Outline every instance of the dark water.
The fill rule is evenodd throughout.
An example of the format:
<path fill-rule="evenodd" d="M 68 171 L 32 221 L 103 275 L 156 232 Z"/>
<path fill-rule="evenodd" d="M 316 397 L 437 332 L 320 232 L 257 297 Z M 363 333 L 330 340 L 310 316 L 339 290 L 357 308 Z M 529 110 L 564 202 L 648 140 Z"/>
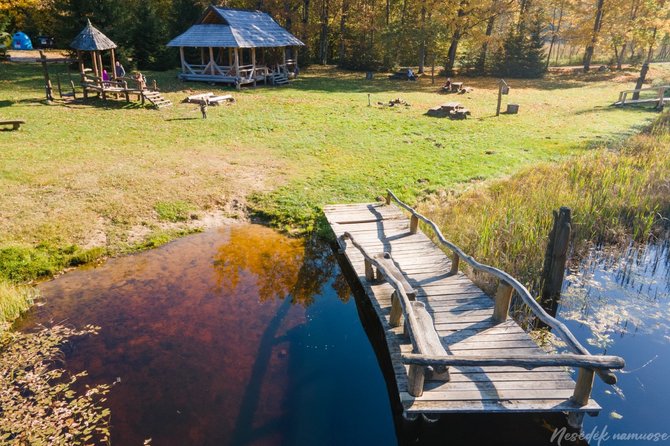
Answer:
<path fill-rule="evenodd" d="M 356 304 L 328 246 L 307 244 L 303 240 L 289 239 L 260 226 L 241 225 L 184 238 L 154 251 L 108 261 L 102 267 L 71 272 L 40 287 L 46 302 L 21 321 L 24 328 L 51 321 L 80 326 L 93 323 L 102 327 L 99 335 L 76 341 L 74 350 L 67 354 L 67 369 L 89 371 L 88 383 L 115 383 L 109 396 L 113 445 L 141 445 L 144 439 L 153 438 L 152 445 L 307 445 L 396 444 L 396 439 L 388 393 L 374 353 L 357 316 Z"/>
<path fill-rule="evenodd" d="M 559 444 L 550 440 L 553 430 L 566 426 L 563 415 L 450 415 L 433 424 L 421 419 L 414 423 L 403 422 L 394 389 L 389 397 L 385 377 L 392 376 L 378 322 L 355 287 L 353 295 L 329 245 L 288 238 L 266 228 L 252 225 L 240 225 L 191 236 L 149 252 L 108 261 L 100 267 L 73 271 L 40 286 L 45 304 L 34 308 L 18 325 L 25 330 L 51 321 L 80 327 L 90 323 L 101 326 L 100 335 L 77 340 L 67 354 L 66 367 L 72 371 L 89 370 L 88 383 L 115 383 L 107 401 L 112 412 L 112 441 L 114 445 L 139 445 L 150 437 L 153 445 L 452 445 L 528 445 Z M 662 412 L 670 393 L 663 380 L 669 369 L 669 270 L 668 247 L 652 247 L 623 262 L 592 257 L 572 276 L 558 312 L 583 343 L 592 338 L 602 345 L 592 350 L 626 356 L 630 373 L 621 374 L 617 390 L 598 383 L 594 395 L 605 408 L 600 417 L 586 420 L 585 431 L 606 426 L 610 432 L 664 431 L 669 417 Z"/>
<path fill-rule="evenodd" d="M 622 356 L 626 361 L 626 369 L 618 375 L 619 382 L 614 388 L 596 380 L 593 396 L 604 408 L 598 418 L 585 417 L 584 432 L 604 432 L 610 434 L 599 443 L 593 438 L 589 444 L 620 445 L 670 444 L 670 414 L 667 409 L 670 398 L 670 386 L 667 381 L 670 376 L 670 251 L 668 243 L 628 249 L 623 255 L 595 250 L 568 275 L 558 312 L 558 316 L 593 353 L 604 353 Z M 615 434 L 624 435 L 633 433 L 654 434 L 667 434 L 666 440 L 653 441 L 654 435 L 648 439 L 615 439 Z"/>

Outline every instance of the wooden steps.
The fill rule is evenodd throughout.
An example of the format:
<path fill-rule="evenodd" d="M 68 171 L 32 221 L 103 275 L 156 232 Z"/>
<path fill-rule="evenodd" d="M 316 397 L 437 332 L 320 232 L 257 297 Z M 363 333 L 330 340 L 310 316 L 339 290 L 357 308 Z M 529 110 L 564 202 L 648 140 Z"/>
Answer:
<path fill-rule="evenodd" d="M 172 102 L 166 99 L 158 91 L 144 90 L 142 92 L 143 97 L 158 109 L 170 106 L 172 105 Z"/>
<path fill-rule="evenodd" d="M 445 351 L 450 355 L 479 357 L 487 355 L 504 356 L 511 353 L 526 355 L 547 355 L 514 320 L 496 321 L 494 317 L 495 302 L 462 273 L 451 274 L 451 259 L 422 232 L 411 233 L 409 220 L 396 206 L 375 203 L 325 206 L 324 213 L 338 240 L 346 231 L 370 254 L 390 253 L 393 260 L 429 316 Z M 572 399 L 576 384 L 564 366 L 544 366 L 530 369 L 514 366 L 450 366 L 448 380 L 439 374 L 426 376 L 422 394 L 413 397 L 410 387 L 410 365 L 403 363 L 402 356 L 413 352 L 413 347 L 401 324 L 395 327 L 391 320 L 393 286 L 387 282 L 372 282 L 366 279 L 365 256 L 347 241 L 344 253 L 378 316 L 384 333 L 396 381 L 389 386 L 395 388 L 406 415 L 422 413 L 456 413 L 567 412 L 580 416 L 584 413 L 596 414 L 601 408 L 592 398 L 582 405 Z"/>
<path fill-rule="evenodd" d="M 280 71 L 281 72 L 276 72 L 271 74 L 270 77 L 271 83 L 276 86 L 288 85 L 289 81 L 288 74 L 284 72 Z"/>

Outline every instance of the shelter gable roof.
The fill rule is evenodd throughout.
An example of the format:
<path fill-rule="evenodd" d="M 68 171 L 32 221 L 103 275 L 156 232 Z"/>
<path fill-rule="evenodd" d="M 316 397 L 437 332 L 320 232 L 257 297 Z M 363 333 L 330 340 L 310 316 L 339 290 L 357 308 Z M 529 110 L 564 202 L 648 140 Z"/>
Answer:
<path fill-rule="evenodd" d="M 259 11 L 248 11 L 210 6 L 201 17 L 198 23 L 185 32 L 168 43 L 172 47 L 180 46 L 189 47 L 236 47 L 241 48 L 266 47 L 304 46 L 302 42 L 281 26 L 267 14 Z"/>

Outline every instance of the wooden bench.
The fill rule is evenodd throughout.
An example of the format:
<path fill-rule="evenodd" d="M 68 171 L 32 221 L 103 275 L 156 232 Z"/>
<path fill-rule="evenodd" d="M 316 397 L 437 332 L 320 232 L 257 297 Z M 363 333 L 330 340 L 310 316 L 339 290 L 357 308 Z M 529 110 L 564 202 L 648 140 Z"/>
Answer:
<path fill-rule="evenodd" d="M 22 124 L 26 124 L 24 120 L 6 120 L 4 121 L 0 121 L 0 125 L 5 126 L 11 125 L 12 127 L 11 131 L 12 130 L 18 130 Z"/>

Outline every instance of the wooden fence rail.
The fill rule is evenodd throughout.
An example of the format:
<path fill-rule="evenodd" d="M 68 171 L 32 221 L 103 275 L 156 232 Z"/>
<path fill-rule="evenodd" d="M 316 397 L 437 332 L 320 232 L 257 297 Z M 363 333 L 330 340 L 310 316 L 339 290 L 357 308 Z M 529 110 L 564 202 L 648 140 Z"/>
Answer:
<path fill-rule="evenodd" d="M 607 384 L 615 384 L 617 380 L 616 375 L 609 369 L 619 369 L 625 366 L 623 358 L 603 362 L 602 357 L 594 356 L 579 342 L 565 325 L 548 314 L 532 296 L 526 287 L 509 274 L 494 267 L 482 264 L 466 254 L 457 246 L 446 239 L 435 223 L 400 200 L 392 191 L 388 190 L 387 194 L 386 203 L 390 205 L 392 200 L 412 215 L 410 222 L 410 231 L 416 233 L 418 226 L 418 222 L 422 221 L 432 229 L 440 243 L 453 252 L 452 272 L 461 259 L 475 270 L 487 273 L 500 280 L 500 287 L 497 294 L 495 314 L 497 318 L 506 319 L 512 289 L 540 320 L 548 326 L 565 342 L 568 349 L 580 356 L 580 361 L 570 362 L 569 356 L 565 358 L 566 365 L 570 365 L 581 368 L 584 373 L 580 373 L 577 384 L 577 388 L 586 386 L 590 395 L 594 372 Z M 448 365 L 448 361 L 432 361 L 428 358 L 422 358 L 423 363 L 434 365 Z M 412 364 L 416 363 L 416 358 L 409 356 L 405 361 Z M 505 362 L 505 357 L 499 359 Z M 584 399 L 576 395 L 577 399 Z M 587 385 L 589 379 L 591 384 Z"/>

